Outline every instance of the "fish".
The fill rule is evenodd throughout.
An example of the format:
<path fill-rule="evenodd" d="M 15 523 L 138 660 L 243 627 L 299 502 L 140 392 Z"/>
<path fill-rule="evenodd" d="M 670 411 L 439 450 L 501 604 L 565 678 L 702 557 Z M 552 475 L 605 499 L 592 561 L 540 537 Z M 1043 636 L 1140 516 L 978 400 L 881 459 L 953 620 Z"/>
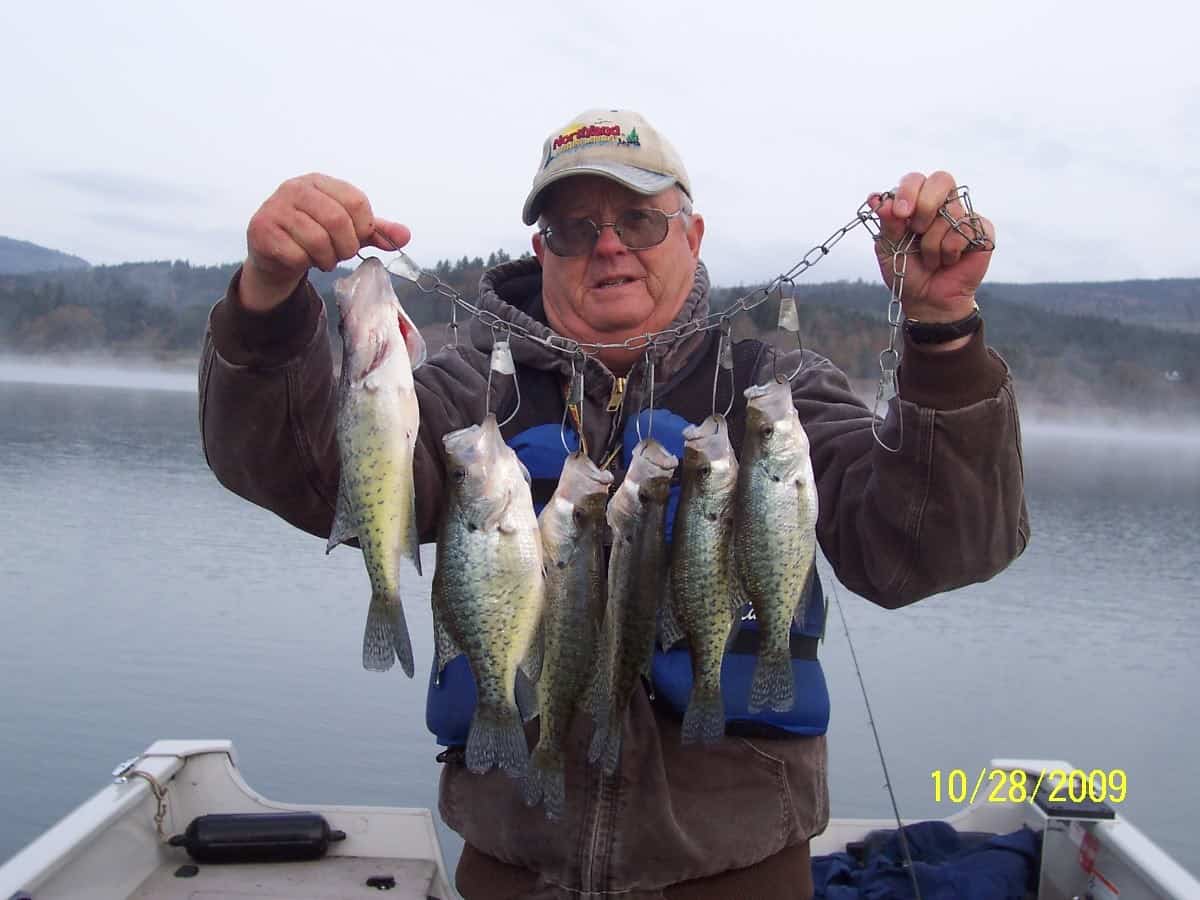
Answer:
<path fill-rule="evenodd" d="M 735 506 L 735 564 L 741 591 L 753 608 L 760 632 L 759 652 L 751 682 L 748 709 L 752 714 L 766 708 L 780 712 L 792 710 L 795 701 L 790 648 L 790 625 L 798 610 L 802 613 L 812 586 L 815 563 L 818 498 L 811 462 L 808 437 L 800 421 L 788 383 L 777 378 L 765 385 L 750 386 L 743 392 L 748 400 Z"/>
<path fill-rule="evenodd" d="M 413 471 L 414 451 L 420 420 L 412 370 L 423 363 L 427 349 L 419 330 L 400 306 L 382 262 L 370 258 L 350 275 L 335 282 L 343 350 L 337 403 L 336 428 L 340 470 L 334 519 L 325 552 L 356 537 L 363 555 L 372 590 L 363 642 L 362 663 L 367 670 L 386 671 L 398 660 L 409 678 L 414 674 L 413 651 L 400 594 L 399 562 L 405 558 L 421 573 Z"/>
<path fill-rule="evenodd" d="M 663 644 L 666 648 L 683 638 L 687 638 L 693 674 L 692 688 L 680 731 L 682 744 L 716 741 L 724 735 L 725 717 L 721 686 L 721 667 L 726 647 L 742 606 L 733 561 L 734 506 L 738 475 L 738 466 L 724 416 L 713 414 L 700 425 L 685 427 L 680 500 L 674 523 L 670 570 L 669 602 L 662 615 Z"/>
<path fill-rule="evenodd" d="M 593 670 L 605 603 L 604 530 L 609 488 L 613 481 L 613 473 L 599 468 L 581 451 L 574 452 L 565 463 L 555 491 L 539 517 L 546 574 L 542 632 L 544 644 L 537 699 L 540 716 L 539 741 L 532 754 L 525 786 L 525 802 L 532 807 L 542 800 L 547 818 L 560 819 L 565 811 L 564 760 L 567 736 L 576 708 L 584 698 Z"/>
<path fill-rule="evenodd" d="M 619 763 L 622 719 L 640 676 L 649 677 L 656 635 L 659 601 L 665 587 L 666 569 L 665 517 L 671 479 L 679 460 L 654 438 L 645 438 L 634 449 L 629 469 L 607 505 L 606 518 L 613 534 L 609 561 L 604 636 L 587 703 L 596 722 L 589 749 L 589 763 L 601 763 L 606 774 L 614 774 Z"/>
<path fill-rule="evenodd" d="M 437 675 L 451 659 L 465 653 L 477 687 L 477 702 L 468 736 L 465 756 L 468 770 L 479 775 L 496 766 L 514 778 L 524 776 L 528 762 L 528 749 L 516 697 L 518 669 L 531 654 L 545 599 L 542 543 L 526 470 L 502 437 L 493 413 L 483 423 L 448 433 L 442 438 L 446 456 L 447 494 L 439 532 L 432 595 Z"/>

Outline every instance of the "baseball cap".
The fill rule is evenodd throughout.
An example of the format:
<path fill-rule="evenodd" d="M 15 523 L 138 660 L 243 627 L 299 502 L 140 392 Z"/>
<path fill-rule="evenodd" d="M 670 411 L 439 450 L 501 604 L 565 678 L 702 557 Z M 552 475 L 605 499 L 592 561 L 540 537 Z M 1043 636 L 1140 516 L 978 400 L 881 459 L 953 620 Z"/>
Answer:
<path fill-rule="evenodd" d="M 522 216 L 524 224 L 533 225 L 541 211 L 541 198 L 545 189 L 555 182 L 574 175 L 589 174 L 609 178 L 642 195 L 657 194 L 676 184 L 692 199 L 690 181 L 681 159 L 670 143 L 640 114 L 627 110 L 590 109 L 574 117 L 565 125 L 553 131 L 545 141 L 540 164 L 524 206 Z"/>

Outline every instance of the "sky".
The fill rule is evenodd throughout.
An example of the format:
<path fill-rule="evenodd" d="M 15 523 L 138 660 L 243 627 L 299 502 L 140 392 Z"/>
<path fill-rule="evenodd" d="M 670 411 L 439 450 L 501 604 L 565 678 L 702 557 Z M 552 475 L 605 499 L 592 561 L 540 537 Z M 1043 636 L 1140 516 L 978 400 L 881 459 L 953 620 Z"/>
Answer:
<path fill-rule="evenodd" d="M 783 271 L 853 217 L 868 193 L 892 187 L 908 171 L 946 170 L 970 187 L 976 210 L 996 223 L 997 244 L 988 279 L 1026 282 L 1200 276 L 1194 221 L 1200 200 L 1200 72 L 1194 60 L 1200 10 L 1183 2 L 922 2 L 658 4 L 617 0 L 585 5 L 518 2 L 355 4 L 347 16 L 325 2 L 0 3 L 0 84 L 0 233 L 107 263 L 168 258 L 208 265 L 242 259 L 248 218 L 283 180 L 312 170 L 331 174 L 361 187 L 378 215 L 406 223 L 414 230 L 409 253 L 419 264 L 530 247 L 519 214 L 547 135 L 591 107 L 635 108 L 666 134 L 685 160 L 707 228 L 702 254 L 717 285 L 761 281 Z M 868 238 L 851 234 L 806 279 L 878 278 Z"/>

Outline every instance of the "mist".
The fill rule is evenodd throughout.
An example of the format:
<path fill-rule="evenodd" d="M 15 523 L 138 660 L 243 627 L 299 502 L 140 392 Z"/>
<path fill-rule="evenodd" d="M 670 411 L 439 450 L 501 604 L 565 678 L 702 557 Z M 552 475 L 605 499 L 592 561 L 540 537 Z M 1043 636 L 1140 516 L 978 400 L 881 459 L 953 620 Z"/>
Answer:
<path fill-rule="evenodd" d="M 197 393 L 197 377 L 195 365 L 182 366 L 157 364 L 153 362 L 91 356 L 75 359 L 67 357 L 36 357 L 11 355 L 0 357 L 0 383 L 16 383 L 168 391 Z"/>

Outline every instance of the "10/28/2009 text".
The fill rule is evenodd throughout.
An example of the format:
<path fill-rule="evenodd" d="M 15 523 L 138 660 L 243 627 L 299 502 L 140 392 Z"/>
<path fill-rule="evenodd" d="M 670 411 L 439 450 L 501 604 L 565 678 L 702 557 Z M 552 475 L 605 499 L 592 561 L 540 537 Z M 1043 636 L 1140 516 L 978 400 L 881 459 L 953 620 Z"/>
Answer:
<path fill-rule="evenodd" d="M 1017 803 L 1032 802 L 1044 784 L 1046 803 L 1121 803 L 1127 798 L 1128 780 L 1125 769 L 1043 769 L 1036 774 L 1022 770 L 992 769 L 984 767 L 974 774 L 960 768 L 946 770 L 936 769 L 931 772 L 935 802 L 974 803 L 981 793 L 987 803 Z"/>

